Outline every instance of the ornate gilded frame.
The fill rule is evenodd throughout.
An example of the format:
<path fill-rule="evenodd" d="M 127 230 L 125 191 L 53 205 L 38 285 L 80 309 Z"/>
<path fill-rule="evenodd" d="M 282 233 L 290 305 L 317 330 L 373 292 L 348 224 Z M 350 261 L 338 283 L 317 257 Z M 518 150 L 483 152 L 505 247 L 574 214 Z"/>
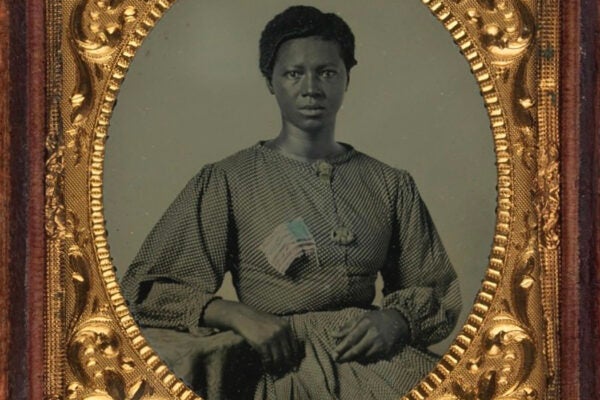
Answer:
<path fill-rule="evenodd" d="M 560 192 L 559 113 L 560 23 L 559 0 L 423 0 L 424 4 L 446 28 L 468 61 L 479 86 L 490 118 L 497 161 L 498 187 L 496 228 L 486 276 L 464 328 L 436 368 L 404 398 L 411 399 L 516 399 L 557 398 L 559 387 L 558 295 L 559 285 Z M 102 186 L 104 146 L 111 113 L 121 84 L 136 50 L 174 0 L 50 0 L 46 1 L 47 115 L 45 199 L 46 264 L 44 392 L 47 398 L 93 399 L 150 398 L 195 399 L 195 395 L 167 369 L 142 337 L 121 296 L 110 261 L 104 225 Z"/>

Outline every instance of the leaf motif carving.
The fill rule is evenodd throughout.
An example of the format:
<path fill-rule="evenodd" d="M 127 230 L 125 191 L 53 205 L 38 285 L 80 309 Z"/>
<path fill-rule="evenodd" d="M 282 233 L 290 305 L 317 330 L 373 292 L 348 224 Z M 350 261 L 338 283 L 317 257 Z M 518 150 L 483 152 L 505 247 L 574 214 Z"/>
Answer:
<path fill-rule="evenodd" d="M 466 13 L 467 20 L 476 27 L 482 47 L 487 53 L 493 65 L 503 67 L 510 65 L 518 58 L 522 56 L 533 44 L 535 33 L 535 19 L 526 5 L 520 0 L 478 0 L 479 8 L 469 8 Z"/>
<path fill-rule="evenodd" d="M 69 399 L 94 399 L 127 400 L 159 399 L 153 395 L 153 390 L 144 377 L 135 377 L 140 371 L 130 367 L 131 361 L 123 353 L 122 344 L 118 334 L 111 326 L 111 319 L 103 315 L 103 310 L 82 322 L 74 333 L 68 344 L 67 355 L 71 370 L 76 380 L 69 385 L 68 394 Z"/>
<path fill-rule="evenodd" d="M 73 304 L 73 310 L 70 316 L 69 331 L 72 331 L 79 320 L 82 316 L 89 302 L 90 287 L 91 283 L 89 274 L 91 267 L 84 255 L 80 251 L 78 246 L 73 246 L 69 251 L 68 259 L 71 272 L 71 282 L 73 286 L 75 296 Z"/>
<path fill-rule="evenodd" d="M 477 360 L 472 360 L 470 372 L 477 375 L 477 382 L 474 386 L 457 381 L 451 383 L 451 392 L 441 399 L 448 400 L 458 399 L 463 400 L 521 399 L 526 400 L 520 396 L 524 393 L 535 394 L 525 384 L 533 368 L 536 354 L 533 340 L 527 331 L 521 326 L 520 322 L 508 313 L 504 312 L 493 318 L 493 322 L 484 335 L 482 354 Z M 528 400 L 534 399 L 536 397 L 529 397 Z"/>
<path fill-rule="evenodd" d="M 510 395 L 520 388 L 530 375 L 534 364 L 536 352 L 534 343 L 529 333 L 521 325 L 518 321 L 508 314 L 503 313 L 493 318 L 495 323 L 485 336 L 484 345 L 485 351 L 488 359 L 493 358 L 502 373 L 499 377 L 504 383 L 499 388 L 501 397 Z"/>
<path fill-rule="evenodd" d="M 529 315 L 535 308 L 532 302 L 532 294 L 535 292 L 539 293 L 541 279 L 538 260 L 537 245 L 537 222 L 533 213 L 526 213 L 523 219 L 525 227 L 523 238 L 525 245 L 521 250 L 520 256 L 511 277 L 511 301 L 507 307 L 515 316 L 520 322 L 526 326 L 530 326 L 531 322 Z"/>
<path fill-rule="evenodd" d="M 86 0 L 77 4 L 72 12 L 69 25 L 70 37 L 69 44 L 72 50 L 77 71 L 75 86 L 70 97 L 70 101 L 72 110 L 70 116 L 71 125 L 67 130 L 67 146 L 74 149 L 75 159 L 76 164 L 80 163 L 83 157 L 88 155 L 89 137 L 86 130 L 90 115 L 94 107 L 94 100 L 97 96 L 97 83 L 105 79 L 106 70 L 123 42 L 126 26 L 136 21 L 137 15 L 137 9 L 132 6 L 127 6 L 124 0 L 109 1 L 105 0 Z"/>
<path fill-rule="evenodd" d="M 528 61 L 533 53 L 533 47 L 530 47 L 524 57 L 524 60 L 520 63 L 515 74 L 513 86 L 513 96 L 511 102 L 511 106 L 513 110 L 514 121 L 519 133 L 516 145 L 517 155 L 519 155 L 525 166 L 530 170 L 535 170 L 537 167 L 537 155 L 536 157 L 538 135 L 537 135 L 535 114 L 536 110 L 536 102 L 534 97 L 529 92 L 527 84 L 527 75 Z"/>
<path fill-rule="evenodd" d="M 495 70 L 495 74 L 504 82 L 512 82 L 512 93 L 510 103 L 515 126 L 519 133 L 516 148 L 518 154 L 527 168 L 533 171 L 536 167 L 536 146 L 537 140 L 535 110 L 536 103 L 535 96 L 531 94 L 528 85 L 528 72 L 531 58 L 534 53 L 535 45 L 535 17 L 522 0 L 477 0 L 482 7 L 467 9 L 467 18 L 476 28 L 481 40 L 481 44 L 489 61 Z"/>
<path fill-rule="evenodd" d="M 558 152 L 552 152 L 544 156 L 540 162 L 541 166 L 538 173 L 537 190 L 539 195 L 537 196 L 538 202 L 536 206 L 541 220 L 541 231 L 542 229 L 541 239 L 542 245 L 549 249 L 557 249 L 559 244 L 560 239 L 558 231 L 559 219 L 560 195 L 559 162 Z"/>
<path fill-rule="evenodd" d="M 54 136 L 48 136 L 46 143 L 46 150 L 50 155 L 46 163 L 46 188 L 45 192 L 46 202 L 45 209 L 46 217 L 45 228 L 46 232 L 50 238 L 57 239 L 60 235 L 64 234 L 66 222 L 66 211 L 64 205 L 63 183 L 64 159 L 64 149 L 58 137 Z"/>

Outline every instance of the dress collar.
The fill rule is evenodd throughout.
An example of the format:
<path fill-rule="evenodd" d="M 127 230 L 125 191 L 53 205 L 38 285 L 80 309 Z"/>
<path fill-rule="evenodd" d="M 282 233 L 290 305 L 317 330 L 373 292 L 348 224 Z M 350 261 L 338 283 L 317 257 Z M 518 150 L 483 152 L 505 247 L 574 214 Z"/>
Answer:
<path fill-rule="evenodd" d="M 299 163 L 308 166 L 313 166 L 313 165 L 325 162 L 334 165 L 342 164 L 348 161 L 358 153 L 352 145 L 341 142 L 337 142 L 347 149 L 344 152 L 331 157 L 309 161 L 303 160 L 292 155 L 265 146 L 266 141 L 263 140 L 258 142 L 254 147 L 266 156 L 291 161 L 289 162 Z"/>

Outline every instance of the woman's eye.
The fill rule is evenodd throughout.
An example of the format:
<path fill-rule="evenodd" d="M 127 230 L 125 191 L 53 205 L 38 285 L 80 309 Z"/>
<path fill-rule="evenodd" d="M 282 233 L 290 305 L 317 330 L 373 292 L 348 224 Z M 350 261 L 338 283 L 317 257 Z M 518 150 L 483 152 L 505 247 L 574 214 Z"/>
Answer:
<path fill-rule="evenodd" d="M 321 75 L 326 78 L 330 78 L 335 76 L 337 75 L 337 71 L 333 70 L 325 70 L 321 72 Z"/>
<path fill-rule="evenodd" d="M 287 77 L 292 79 L 296 79 L 300 77 L 300 75 L 301 75 L 299 71 L 287 71 L 286 74 Z"/>

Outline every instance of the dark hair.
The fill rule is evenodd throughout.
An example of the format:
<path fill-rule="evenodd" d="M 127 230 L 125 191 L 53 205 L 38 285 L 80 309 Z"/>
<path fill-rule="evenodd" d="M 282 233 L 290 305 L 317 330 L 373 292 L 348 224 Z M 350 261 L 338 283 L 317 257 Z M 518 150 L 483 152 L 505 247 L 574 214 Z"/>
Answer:
<path fill-rule="evenodd" d="M 335 14 L 331 13 L 324 13 L 314 7 L 306 6 L 292 6 L 274 17 L 265 27 L 262 33 L 259 44 L 260 56 L 259 65 L 261 72 L 269 81 L 272 77 L 273 69 L 278 49 L 285 41 L 293 39 L 314 36 L 327 40 L 335 41 L 339 44 L 343 61 L 348 72 L 358 63 L 354 57 L 355 45 L 355 38 L 350 28 L 344 20 Z"/>

